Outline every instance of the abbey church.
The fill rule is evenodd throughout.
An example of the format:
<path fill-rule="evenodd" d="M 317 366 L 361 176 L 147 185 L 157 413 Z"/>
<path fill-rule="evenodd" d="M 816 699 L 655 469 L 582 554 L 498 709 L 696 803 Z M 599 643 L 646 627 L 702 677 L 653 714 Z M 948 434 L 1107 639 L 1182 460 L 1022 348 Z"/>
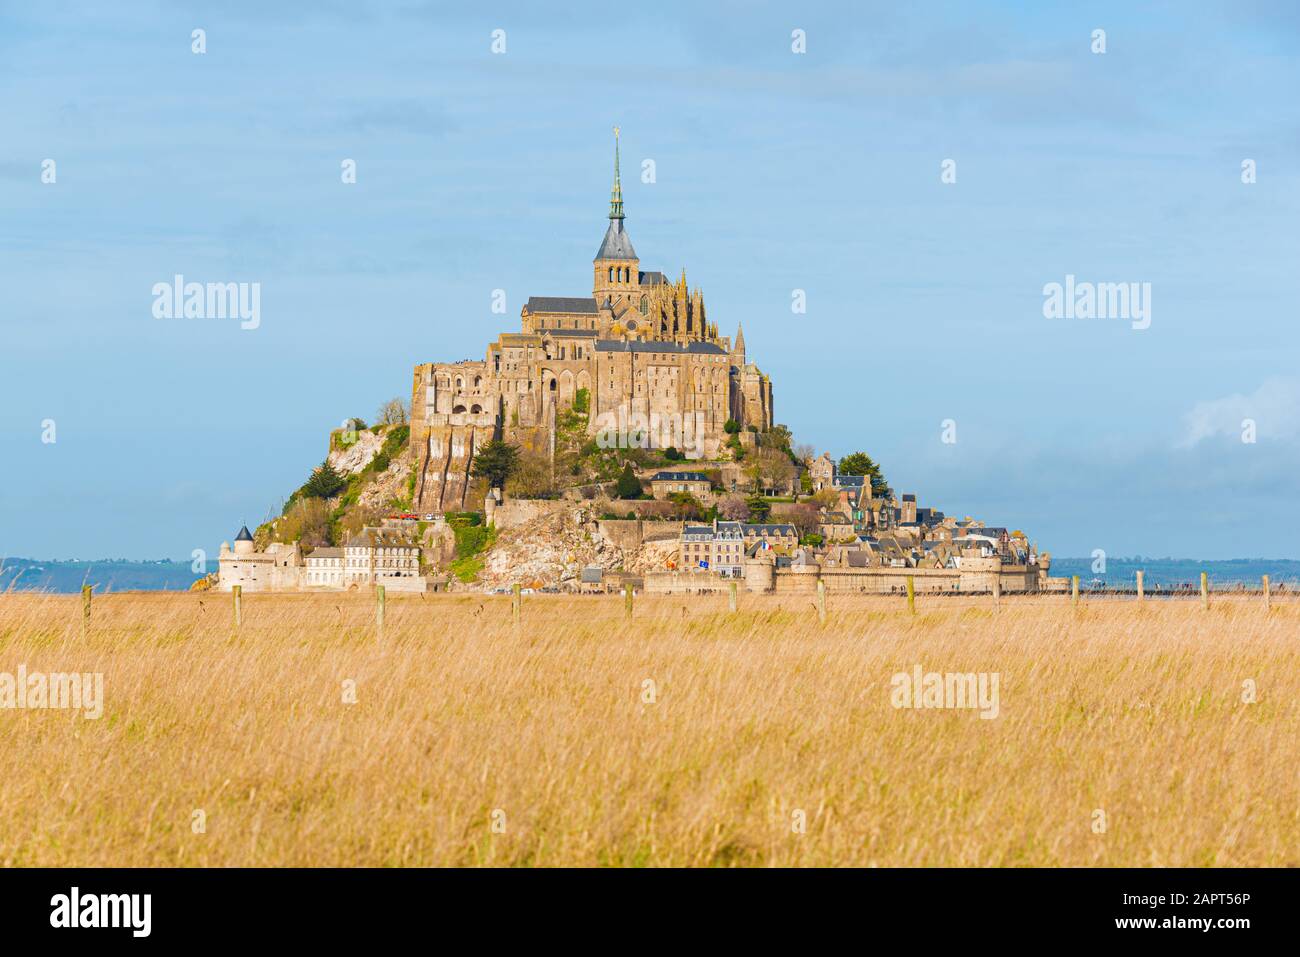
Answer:
<path fill-rule="evenodd" d="M 675 283 L 659 271 L 643 271 L 625 224 L 616 132 L 614 174 L 607 228 L 594 258 L 591 295 L 530 297 L 521 312 L 521 331 L 501 333 L 487 348 L 485 359 L 415 366 L 411 407 L 411 444 L 418 461 L 413 507 L 424 513 L 466 508 L 470 464 L 479 447 L 492 439 L 554 434 L 556 414 L 572 406 L 580 391 L 586 400 L 590 430 L 614 417 L 681 417 L 699 431 L 695 446 L 706 459 L 718 456 L 727 437 L 724 427 L 730 418 L 743 429 L 767 430 L 773 423 L 771 382 L 747 358 L 740 326 L 733 341 L 709 319 L 700 289 L 688 289 L 684 271 Z"/>

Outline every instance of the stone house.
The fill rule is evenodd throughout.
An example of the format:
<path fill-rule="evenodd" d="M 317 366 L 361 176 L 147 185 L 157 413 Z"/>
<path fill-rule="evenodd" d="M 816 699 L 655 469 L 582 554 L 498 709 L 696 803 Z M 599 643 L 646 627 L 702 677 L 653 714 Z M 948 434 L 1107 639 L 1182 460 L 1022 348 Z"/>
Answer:
<path fill-rule="evenodd" d="M 683 528 L 680 544 L 680 558 L 679 567 L 683 570 L 704 570 L 716 572 L 723 577 L 741 577 L 745 552 L 745 543 L 741 523 L 728 521 L 716 521 L 711 525 L 688 525 Z"/>
<path fill-rule="evenodd" d="M 652 495 L 655 499 L 663 500 L 676 493 L 687 493 L 699 499 L 708 495 L 711 489 L 710 480 L 704 473 L 694 472 L 661 471 L 652 476 L 649 481 Z"/>

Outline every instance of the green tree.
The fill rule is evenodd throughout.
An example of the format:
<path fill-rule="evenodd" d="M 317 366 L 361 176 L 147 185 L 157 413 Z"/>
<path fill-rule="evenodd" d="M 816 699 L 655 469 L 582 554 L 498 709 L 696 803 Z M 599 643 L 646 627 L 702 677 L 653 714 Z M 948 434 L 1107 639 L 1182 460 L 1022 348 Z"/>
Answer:
<path fill-rule="evenodd" d="M 704 509 L 702 505 L 694 496 L 687 492 L 674 492 L 668 498 L 674 504 L 679 520 L 701 520 L 704 516 Z"/>
<path fill-rule="evenodd" d="M 771 505 L 761 495 L 754 495 L 747 499 L 746 504 L 749 511 L 749 517 L 751 522 L 758 523 L 765 523 L 771 511 Z"/>
<path fill-rule="evenodd" d="M 724 430 L 726 433 L 734 435 L 740 431 L 740 426 L 734 419 L 728 418 L 724 424 Z"/>
<path fill-rule="evenodd" d="M 585 415 L 589 412 L 590 398 L 589 390 L 585 388 L 580 388 L 576 391 L 572 405 L 572 410 L 576 413 Z"/>
<path fill-rule="evenodd" d="M 858 451 L 845 456 L 839 461 L 838 472 L 843 475 L 862 476 L 870 476 L 871 490 L 873 497 L 886 497 L 889 493 L 889 486 L 878 465 L 864 452 Z"/>
<path fill-rule="evenodd" d="M 305 497 L 327 499 L 340 493 L 347 486 L 347 480 L 334 469 L 327 459 L 318 467 L 314 471 L 303 487 L 302 492 Z"/>
<path fill-rule="evenodd" d="M 634 472 L 632 464 L 627 462 L 616 484 L 616 494 L 618 498 L 625 499 L 639 498 L 643 493 L 642 484 Z"/>
<path fill-rule="evenodd" d="M 518 468 L 519 448 L 500 439 L 493 439 L 487 443 L 475 457 L 472 464 L 471 473 L 474 477 L 487 479 L 491 487 L 502 487 L 506 481 Z"/>

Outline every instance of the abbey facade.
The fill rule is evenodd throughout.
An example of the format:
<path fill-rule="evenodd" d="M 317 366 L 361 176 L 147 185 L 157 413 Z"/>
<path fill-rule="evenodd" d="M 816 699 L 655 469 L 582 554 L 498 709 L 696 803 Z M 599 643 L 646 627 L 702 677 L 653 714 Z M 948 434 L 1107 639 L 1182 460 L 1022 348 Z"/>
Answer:
<path fill-rule="evenodd" d="M 693 457 L 713 458 L 722 454 L 727 420 L 764 431 L 774 423 L 771 382 L 747 358 L 742 330 L 734 338 L 719 335 L 718 326 L 708 318 L 700 289 L 688 289 L 684 271 L 675 283 L 659 271 L 643 271 L 625 226 L 616 141 L 615 168 L 608 227 L 594 259 L 592 294 L 575 297 L 530 297 L 522 310 L 519 333 L 503 333 L 488 346 L 485 360 L 416 365 L 411 404 L 411 444 L 418 461 L 414 507 L 420 512 L 467 508 L 470 463 L 477 450 L 490 439 L 553 436 L 557 413 L 572 406 L 580 393 L 586 398 L 589 430 L 593 434 L 617 422 L 625 431 L 665 422 L 688 438 L 680 447 Z"/>

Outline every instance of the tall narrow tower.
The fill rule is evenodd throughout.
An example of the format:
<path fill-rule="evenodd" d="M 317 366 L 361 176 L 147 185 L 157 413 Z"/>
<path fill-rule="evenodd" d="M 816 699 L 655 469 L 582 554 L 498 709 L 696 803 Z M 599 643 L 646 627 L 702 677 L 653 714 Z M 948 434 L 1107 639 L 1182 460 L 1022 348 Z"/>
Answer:
<path fill-rule="evenodd" d="M 594 278 L 593 293 L 599 306 L 607 297 L 616 303 L 621 298 L 631 299 L 632 294 L 639 289 L 639 261 L 624 227 L 624 216 L 619 167 L 619 129 L 615 126 L 615 153 L 614 176 L 610 203 L 609 224 L 603 240 L 594 260 Z"/>

